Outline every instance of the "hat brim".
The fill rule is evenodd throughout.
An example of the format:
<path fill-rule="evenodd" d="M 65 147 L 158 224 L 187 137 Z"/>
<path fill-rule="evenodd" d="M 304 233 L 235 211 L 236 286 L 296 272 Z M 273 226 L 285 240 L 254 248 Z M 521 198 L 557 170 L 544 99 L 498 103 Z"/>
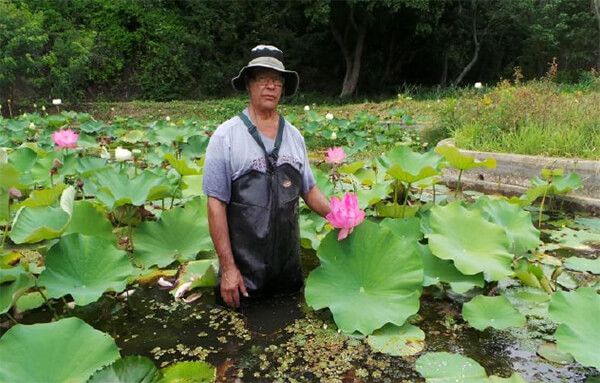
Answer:
<path fill-rule="evenodd" d="M 239 73 L 238 76 L 234 77 L 231 81 L 233 88 L 238 91 L 246 91 L 245 81 L 244 78 L 248 70 L 259 67 L 266 68 L 274 70 L 278 72 L 283 76 L 285 81 L 283 95 L 286 97 L 290 97 L 296 94 L 298 89 L 299 81 L 299 76 L 297 72 L 289 70 L 283 70 L 274 66 L 271 66 L 267 64 L 252 64 L 254 65 L 249 65 L 242 68 Z"/>

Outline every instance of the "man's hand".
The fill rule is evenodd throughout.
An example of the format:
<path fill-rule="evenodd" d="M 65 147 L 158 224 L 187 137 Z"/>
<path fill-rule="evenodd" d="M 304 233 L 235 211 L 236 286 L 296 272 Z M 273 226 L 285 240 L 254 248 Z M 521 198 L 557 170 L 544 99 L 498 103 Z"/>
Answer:
<path fill-rule="evenodd" d="M 240 304 L 240 292 L 244 297 L 248 297 L 244 282 L 242 276 L 237 267 L 232 267 L 222 270 L 220 289 L 221 295 L 226 304 L 231 307 L 237 308 Z"/>

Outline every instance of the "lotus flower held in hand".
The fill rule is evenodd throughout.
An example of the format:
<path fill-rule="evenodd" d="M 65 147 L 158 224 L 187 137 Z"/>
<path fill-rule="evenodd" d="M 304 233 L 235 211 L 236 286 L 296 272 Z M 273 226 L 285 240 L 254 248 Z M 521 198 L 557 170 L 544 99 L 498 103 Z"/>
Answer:
<path fill-rule="evenodd" d="M 74 132 L 70 129 L 62 130 L 62 129 L 53 133 L 52 134 L 52 139 L 55 144 L 57 149 L 68 148 L 76 148 L 76 144 L 78 139 L 79 134 Z"/>
<path fill-rule="evenodd" d="M 353 228 L 363 222 L 365 215 L 364 211 L 360 210 L 358 200 L 355 194 L 345 193 L 344 197 L 340 200 L 335 197 L 331 197 L 331 212 L 325 217 L 333 227 L 337 229 L 341 229 L 338 236 L 338 240 L 340 241 L 344 239 L 352 232 Z"/>

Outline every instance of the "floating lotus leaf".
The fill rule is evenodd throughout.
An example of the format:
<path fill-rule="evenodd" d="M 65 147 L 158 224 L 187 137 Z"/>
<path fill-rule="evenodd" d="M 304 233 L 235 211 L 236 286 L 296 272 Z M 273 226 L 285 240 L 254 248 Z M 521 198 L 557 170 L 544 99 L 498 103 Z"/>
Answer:
<path fill-rule="evenodd" d="M 70 293 L 77 305 L 86 305 L 95 301 L 106 291 L 115 291 L 119 292 L 125 289 L 127 278 L 134 270 L 125 251 L 119 250 L 109 241 L 102 238 L 77 234 L 72 234 L 61 238 L 49 251 L 45 261 L 46 268 L 41 274 L 39 280 L 40 284 L 46 287 L 49 296 L 53 298 L 59 298 Z"/>
<path fill-rule="evenodd" d="M 466 155 L 460 153 L 459 149 L 453 146 L 448 146 L 446 145 L 435 148 L 435 152 L 439 154 L 445 158 L 453 167 L 459 170 L 466 170 L 475 168 L 480 167 L 485 167 L 491 169 L 496 167 L 496 160 L 490 157 L 483 161 L 476 160 L 474 156 L 470 156 Z"/>
<path fill-rule="evenodd" d="M 581 230 L 574 230 L 570 228 L 564 228 L 558 231 L 553 231 L 550 235 L 552 240 L 557 241 L 562 247 L 566 247 L 584 250 L 591 250 L 591 244 L 600 244 L 600 233 Z"/>
<path fill-rule="evenodd" d="M 457 270 L 452 261 L 443 260 L 433 255 L 428 246 L 418 245 L 422 259 L 424 270 L 424 277 L 423 286 L 428 286 L 437 284 L 441 282 L 449 283 L 453 291 L 457 293 L 462 294 L 475 287 L 484 287 L 484 278 L 482 273 L 471 275 L 466 275 Z"/>
<path fill-rule="evenodd" d="M 548 308 L 550 302 L 551 296 L 540 288 L 524 286 L 524 287 L 511 288 L 504 291 L 502 293 L 519 312 L 524 315 L 542 317 L 546 317 Z"/>
<path fill-rule="evenodd" d="M 400 146 L 386 153 L 382 160 L 382 162 L 387 169 L 387 174 L 403 182 L 410 184 L 422 179 L 434 176 L 439 174 L 438 168 L 440 159 L 434 152 L 428 152 L 423 154 L 414 152 L 409 148 L 405 146 Z"/>
<path fill-rule="evenodd" d="M 427 383 L 479 383 L 488 382 L 488 378 L 484 368 L 475 361 L 471 359 L 461 355 L 444 352 L 434 352 L 425 354 L 417 359 L 415 367 L 418 372 L 425 378 Z"/>
<path fill-rule="evenodd" d="M 216 378 L 216 369 L 211 365 L 209 363 L 197 361 L 195 362 L 188 361 L 184 362 L 180 362 L 170 366 L 162 370 L 163 374 L 163 379 L 161 383 L 212 383 Z"/>
<path fill-rule="evenodd" d="M 120 357 L 119 350 L 114 341 L 109 335 L 96 330 L 78 318 L 66 318 L 55 322 L 30 325 L 17 324 L 6 332 L 0 340 L 0 354 L 2 358 L 0 365 L 0 382 L 25 383 L 41 382 L 48 383 L 85 382 L 95 371 L 103 366 L 111 363 Z"/>
<path fill-rule="evenodd" d="M 512 274 L 511 266 L 513 255 L 508 251 L 509 245 L 509 240 L 504 230 L 499 225 L 486 221 L 480 212 L 467 210 L 458 203 L 452 203 L 443 207 L 438 206 L 432 207 L 429 222 L 432 232 L 426 235 L 429 241 L 429 246 L 433 254 L 442 259 L 454 261 L 455 267 L 464 274 L 471 275 L 484 272 L 487 280 L 500 280 Z"/>
<path fill-rule="evenodd" d="M 136 230 L 133 239 L 136 261 L 148 267 L 155 265 L 163 267 L 168 265 L 177 259 L 188 260 L 193 260 L 198 252 L 211 250 L 213 248 L 212 241 L 209 234 L 206 214 L 190 206 L 183 208 L 179 207 L 164 212 L 159 220 L 155 222 L 145 221 Z"/>
<path fill-rule="evenodd" d="M 540 231 L 535 228 L 532 222 L 532 218 L 529 212 L 524 210 L 518 205 L 512 204 L 505 200 L 492 200 L 486 197 L 482 197 L 477 200 L 473 207 L 482 212 L 483 216 L 492 222 L 501 226 L 505 231 L 509 238 L 511 243 L 510 248 L 514 254 L 521 254 L 534 249 L 540 244 Z"/>
<path fill-rule="evenodd" d="M 129 356 L 122 359 L 119 359 L 94 373 L 87 383 L 159 383 L 161 380 L 161 374 L 154 364 L 149 358 L 140 356 Z"/>
<path fill-rule="evenodd" d="M 600 354 L 597 349 L 600 343 L 600 298 L 594 288 L 580 287 L 576 291 L 568 292 L 559 291 L 555 293 L 549 307 L 549 318 L 559 324 L 555 334 L 559 350 L 571 354 L 580 363 L 585 366 L 590 366 L 600 370 Z"/>
<path fill-rule="evenodd" d="M 586 271 L 590 272 L 594 274 L 600 274 L 600 258 L 594 259 L 589 259 L 578 257 L 570 257 L 565 260 L 564 265 L 566 268 L 577 271 Z"/>
<path fill-rule="evenodd" d="M 120 141 L 133 144 L 144 140 L 145 136 L 144 132 L 140 130 L 132 130 L 120 137 Z"/>
<path fill-rule="evenodd" d="M 27 243 L 34 243 L 46 239 L 58 238 L 66 228 L 69 223 L 72 212 L 75 193 L 74 187 L 70 186 L 62 193 L 60 207 L 41 206 L 35 207 L 22 207 L 17 213 L 14 218 L 10 237 L 16 244 Z"/>
<path fill-rule="evenodd" d="M 28 198 L 22 202 L 21 206 L 35 207 L 40 206 L 50 206 L 55 204 L 61 194 L 67 187 L 64 183 L 59 183 L 52 187 L 40 190 L 36 190 L 32 191 Z"/>
<path fill-rule="evenodd" d="M 326 236 L 317 252 L 322 265 L 311 273 L 307 279 L 305 292 L 307 304 L 318 310 L 326 307 L 330 309 L 339 328 L 348 333 L 357 331 L 368 335 L 388 322 L 401 326 L 409 316 L 418 312 L 420 291 L 423 278 L 422 263 L 415 242 L 395 235 L 388 229 L 367 220 L 359 226 L 343 241 L 337 241 L 337 233 L 331 232 Z"/>
<path fill-rule="evenodd" d="M 410 218 L 396 219 L 387 218 L 381 221 L 380 225 L 389 229 L 395 234 L 399 236 L 403 236 L 411 239 L 415 241 L 419 241 L 424 237 L 420 229 L 420 219 L 413 217 Z"/>
<path fill-rule="evenodd" d="M 464 303 L 462 313 L 464 319 L 468 321 L 471 326 L 481 331 L 485 330 L 488 326 L 497 329 L 505 329 L 509 327 L 520 327 L 525 324 L 526 318 L 515 309 L 506 297 L 502 296 L 491 297 L 480 295 L 475 297 L 468 302 Z"/>
<path fill-rule="evenodd" d="M 35 282 L 33 278 L 29 276 L 25 269 L 20 266 L 18 266 L 8 269 L 0 268 L 0 283 L 1 287 L 0 292 L 0 314 L 6 313 L 26 290 L 35 285 Z"/>
<path fill-rule="evenodd" d="M 126 174 L 118 172 L 112 169 L 104 169 L 94 174 L 98 188 L 96 192 L 96 198 L 105 204 L 111 210 L 118 206 L 129 204 L 137 206 L 141 206 L 148 201 L 167 197 L 170 186 L 165 179 L 147 170 L 142 172 L 136 178 L 129 178 Z"/>
<path fill-rule="evenodd" d="M 424 341 L 425 337 L 425 333 L 418 327 L 406 323 L 400 327 L 390 324 L 386 325 L 367 337 L 368 343 L 374 350 L 391 355 L 398 356 L 408 356 L 416 354 L 422 351 L 425 345 Z"/>
<path fill-rule="evenodd" d="M 529 383 L 528 381 L 524 379 L 521 375 L 517 373 L 513 373 L 509 378 L 504 378 L 496 376 L 495 375 L 489 376 L 489 379 L 490 383 Z"/>
<path fill-rule="evenodd" d="M 387 198 L 390 191 L 390 186 L 386 183 L 381 183 L 373 185 L 370 189 L 358 189 L 356 194 L 359 202 L 359 206 L 361 209 L 365 209 L 369 206 L 371 206 Z"/>
<path fill-rule="evenodd" d="M 575 221 L 576 223 L 584 226 L 588 228 L 596 231 L 600 233 L 600 218 L 576 218 Z"/>
<path fill-rule="evenodd" d="M 72 217 L 70 222 L 63 234 L 64 235 L 75 233 L 99 237 L 114 241 L 117 237 L 112 233 L 113 227 L 111 223 L 105 215 L 95 206 L 93 202 L 85 200 L 74 201 Z"/>
<path fill-rule="evenodd" d="M 538 348 L 536 353 L 545 359 L 555 363 L 561 364 L 565 365 L 574 362 L 573 356 L 567 353 L 562 353 L 554 343 L 542 343 Z"/>

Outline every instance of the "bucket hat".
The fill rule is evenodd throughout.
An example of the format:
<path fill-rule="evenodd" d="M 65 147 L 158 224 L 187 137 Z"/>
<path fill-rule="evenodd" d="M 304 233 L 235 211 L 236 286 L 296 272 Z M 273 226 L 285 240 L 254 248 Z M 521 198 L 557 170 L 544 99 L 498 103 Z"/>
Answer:
<path fill-rule="evenodd" d="M 283 94 L 287 97 L 293 96 L 297 92 L 299 81 L 299 76 L 297 72 L 285 69 L 283 62 L 283 52 L 275 46 L 269 45 L 256 45 L 251 51 L 250 60 L 247 66 L 243 67 L 237 76 L 232 79 L 232 84 L 233 88 L 239 91 L 244 91 L 246 90 L 244 77 L 249 70 L 256 67 L 260 67 L 272 69 L 278 72 L 284 77 L 285 81 Z"/>

